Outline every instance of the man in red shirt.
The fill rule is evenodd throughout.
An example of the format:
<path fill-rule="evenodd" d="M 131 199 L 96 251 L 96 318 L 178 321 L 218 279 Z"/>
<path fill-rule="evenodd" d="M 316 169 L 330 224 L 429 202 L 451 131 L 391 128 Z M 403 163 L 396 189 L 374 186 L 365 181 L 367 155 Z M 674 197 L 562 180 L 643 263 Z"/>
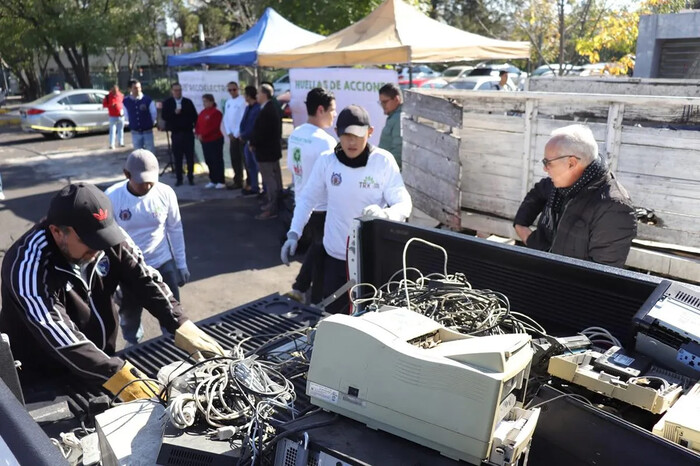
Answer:
<path fill-rule="evenodd" d="M 124 121 L 123 94 L 120 92 L 118 84 L 114 84 L 114 85 L 108 94 L 103 100 L 103 107 L 108 109 L 109 119 L 109 143 L 110 149 L 115 149 L 115 138 L 118 138 L 120 147 L 124 147 Z"/>
<path fill-rule="evenodd" d="M 199 114 L 195 128 L 195 136 L 200 140 L 205 161 L 209 169 L 209 174 L 210 182 L 204 187 L 207 189 L 225 189 L 224 168 L 223 156 L 224 136 L 220 129 L 222 121 L 223 115 L 216 107 L 216 103 L 212 94 L 202 95 L 204 110 Z"/>

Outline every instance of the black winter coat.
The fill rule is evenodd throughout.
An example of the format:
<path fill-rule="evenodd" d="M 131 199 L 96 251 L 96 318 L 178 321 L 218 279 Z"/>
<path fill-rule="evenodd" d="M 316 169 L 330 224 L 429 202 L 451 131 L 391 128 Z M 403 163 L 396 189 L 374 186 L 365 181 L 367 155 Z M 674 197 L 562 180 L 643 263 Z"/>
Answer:
<path fill-rule="evenodd" d="M 550 245 L 544 232 L 545 227 L 540 219 L 537 230 L 532 233 L 526 242 L 528 247 L 571 257 L 619 267 L 623 267 L 629 252 L 632 241 L 636 236 L 637 226 L 633 207 L 626 191 L 611 173 L 607 172 L 602 177 L 586 186 L 573 198 L 565 202 L 559 222 Z M 514 219 L 514 225 L 530 226 L 544 209 L 551 192 L 555 189 L 550 178 L 546 177 L 534 185 L 521 204 Z"/>
<path fill-rule="evenodd" d="M 268 101 L 260 111 L 255 121 L 252 133 L 250 137 L 250 143 L 255 149 L 255 153 L 256 159 L 260 162 L 274 162 L 280 160 L 282 156 L 281 142 L 282 132 L 282 126 L 281 117 L 278 110 L 273 101 Z"/>
<path fill-rule="evenodd" d="M 196 109 L 193 103 L 190 99 L 183 97 L 181 102 L 182 106 L 180 114 L 175 113 L 176 109 L 176 103 L 174 98 L 170 97 L 163 102 L 161 117 L 165 122 L 165 129 L 171 132 L 192 132 L 196 123 L 198 116 Z"/>

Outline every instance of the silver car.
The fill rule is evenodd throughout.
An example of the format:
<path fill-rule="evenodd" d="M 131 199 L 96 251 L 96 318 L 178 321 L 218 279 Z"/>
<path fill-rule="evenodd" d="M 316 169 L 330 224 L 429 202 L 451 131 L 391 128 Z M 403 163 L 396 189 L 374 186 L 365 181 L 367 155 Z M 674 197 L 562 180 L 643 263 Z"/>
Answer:
<path fill-rule="evenodd" d="M 109 92 L 97 89 L 76 89 L 65 91 L 58 91 L 44 96 L 30 103 L 20 106 L 21 127 L 24 132 L 38 132 L 47 137 L 55 137 L 61 139 L 71 139 L 77 132 L 98 131 L 107 131 L 109 127 L 109 117 L 107 109 L 102 106 L 103 99 Z"/>

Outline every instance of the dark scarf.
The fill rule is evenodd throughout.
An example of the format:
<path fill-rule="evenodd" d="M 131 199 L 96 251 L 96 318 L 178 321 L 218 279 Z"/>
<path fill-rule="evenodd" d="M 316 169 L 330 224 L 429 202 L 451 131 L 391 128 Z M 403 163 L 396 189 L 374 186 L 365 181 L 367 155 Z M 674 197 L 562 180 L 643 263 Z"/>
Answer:
<path fill-rule="evenodd" d="M 356 157 L 351 159 L 343 151 L 340 143 L 338 143 L 334 150 L 336 156 L 341 163 L 351 168 L 357 168 L 366 166 L 368 161 L 369 155 L 374 148 L 368 143 L 362 153 L 361 153 Z"/>
<path fill-rule="evenodd" d="M 569 201 L 575 197 L 587 186 L 592 182 L 599 179 L 605 174 L 607 170 L 605 165 L 601 160 L 597 160 L 588 165 L 581 176 L 572 186 L 565 188 L 554 188 L 551 193 L 547 201 L 540 224 L 546 226 L 546 236 L 548 241 L 551 245 L 565 206 Z"/>

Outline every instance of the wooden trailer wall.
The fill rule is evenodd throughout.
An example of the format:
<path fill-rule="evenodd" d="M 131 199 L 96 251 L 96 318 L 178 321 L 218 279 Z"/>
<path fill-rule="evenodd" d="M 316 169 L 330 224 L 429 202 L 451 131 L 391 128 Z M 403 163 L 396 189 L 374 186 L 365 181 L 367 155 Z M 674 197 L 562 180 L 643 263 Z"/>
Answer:
<path fill-rule="evenodd" d="M 638 239 L 700 249 L 700 132 L 673 128 L 685 126 L 698 112 L 700 98 L 556 93 L 422 90 L 406 92 L 403 110 L 403 175 L 416 207 L 454 229 L 465 228 L 515 238 L 511 222 L 522 199 L 535 182 L 545 176 L 541 162 L 549 135 L 554 129 L 574 123 L 585 123 L 591 128 L 598 143 L 601 156 L 606 159 L 618 178 L 629 192 L 635 206 L 653 210 L 659 222 L 655 225 L 639 224 Z M 700 281 L 700 263 L 692 258 L 635 248 L 630 254 L 627 265 L 693 281 Z"/>

